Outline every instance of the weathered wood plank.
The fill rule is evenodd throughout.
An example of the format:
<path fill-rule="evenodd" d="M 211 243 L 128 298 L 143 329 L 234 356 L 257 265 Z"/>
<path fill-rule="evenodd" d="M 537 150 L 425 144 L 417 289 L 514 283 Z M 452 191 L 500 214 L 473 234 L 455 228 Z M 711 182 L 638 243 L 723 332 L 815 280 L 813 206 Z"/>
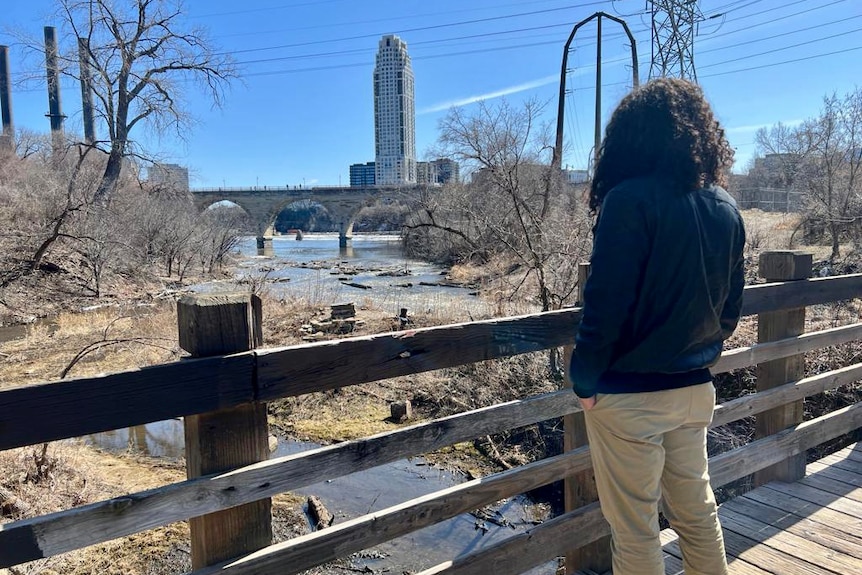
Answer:
<path fill-rule="evenodd" d="M 858 442 L 841 450 L 831 454 L 826 457 L 833 457 L 841 461 L 845 461 L 853 464 L 855 463 L 858 469 L 862 469 L 862 442 Z"/>
<path fill-rule="evenodd" d="M 732 531 L 756 541 L 760 545 L 766 545 L 776 550 L 801 560 L 811 561 L 815 557 L 818 566 L 829 570 L 839 575 L 843 575 L 854 572 L 860 565 L 858 559 L 838 553 L 828 547 L 800 536 L 789 531 L 785 531 L 736 512 L 728 508 L 721 516 L 721 523 L 725 532 Z"/>
<path fill-rule="evenodd" d="M 727 559 L 728 563 L 728 571 L 730 575 L 773 575 L 772 571 L 767 571 L 740 558 L 728 555 Z M 661 532 L 660 537 L 663 549 L 667 556 L 678 558 L 681 565 L 682 553 L 679 544 L 679 539 L 677 534 L 671 529 L 666 529 Z M 669 561 L 666 560 L 666 566 Z M 666 571 L 666 574 L 670 571 Z"/>
<path fill-rule="evenodd" d="M 480 436 L 501 432 L 580 410 L 571 391 L 560 391 L 522 400 L 517 400 L 416 425 L 358 440 L 346 442 L 255 464 L 226 473 L 179 483 L 34 518 L 0 525 L 0 568 L 57 554 L 177 521 L 246 503 L 328 479 L 417 455 Z M 29 545 L 16 545 L 15 541 L 28 541 Z"/>
<path fill-rule="evenodd" d="M 832 371 L 827 372 L 745 396 L 731 400 L 716 406 L 713 419 L 710 427 L 716 427 L 753 415 L 764 412 L 769 409 L 819 393 L 852 383 L 862 379 L 862 364 L 855 364 Z"/>
<path fill-rule="evenodd" d="M 806 486 L 796 483 L 773 482 L 762 487 L 784 494 L 786 496 L 793 497 L 835 510 L 858 519 L 862 519 L 862 503 L 842 498 L 830 493 L 823 492 L 818 489 Z"/>
<path fill-rule="evenodd" d="M 821 458 L 819 461 L 824 463 L 833 468 L 838 469 L 859 475 L 862 474 L 862 464 L 846 457 L 837 457 L 833 454 L 832 456 Z"/>
<path fill-rule="evenodd" d="M 862 559 L 862 534 L 855 533 L 840 523 L 831 523 L 827 521 L 818 521 L 812 516 L 801 516 L 746 498 L 735 498 L 722 504 L 719 510 L 720 517 L 729 510 L 805 538 L 837 551 L 858 559 Z"/>
<path fill-rule="evenodd" d="M 193 575 L 208 575 L 223 573 L 232 575 L 253 574 L 290 575 L 372 546 L 468 511 L 546 484 L 571 473 L 582 470 L 590 465 L 588 447 L 580 449 L 446 489 L 370 514 L 366 515 L 278 544 L 231 562 L 195 571 Z M 555 544 L 562 554 L 575 541 L 582 543 L 582 539 L 571 539 Z M 598 510 L 598 503 L 583 509 Z M 557 556 L 545 554 L 541 561 Z"/>
<path fill-rule="evenodd" d="M 774 574 L 789 575 L 836 575 L 832 571 L 820 567 L 810 561 L 816 561 L 818 558 L 810 557 L 808 561 L 799 559 L 765 545 L 758 545 L 757 541 L 733 531 L 726 529 L 723 531 L 726 551 L 729 556 L 738 557 L 746 562 L 762 568 Z"/>
<path fill-rule="evenodd" d="M 254 397 L 253 377 L 255 360 L 251 353 L 184 361 L 103 376 L 12 388 L 0 391 L 0 450 L 84 435 L 219 409 L 251 401 Z"/>
<path fill-rule="evenodd" d="M 754 501 L 780 509 L 789 514 L 799 517 L 805 517 L 817 522 L 831 525 L 840 526 L 848 533 L 862 534 L 862 519 L 810 501 L 789 497 L 784 493 L 768 489 L 764 486 L 747 493 L 740 498 Z"/>
<path fill-rule="evenodd" d="M 862 297 L 862 274 L 852 274 L 848 275 L 809 279 L 778 283 L 770 283 L 746 286 L 744 293 L 744 299 L 742 309 L 742 315 L 751 315 L 764 312 L 784 310 Z"/>
<path fill-rule="evenodd" d="M 575 308 L 516 317 L 388 333 L 258 352 L 259 400 L 268 400 L 434 370 L 562 346 L 573 341 L 581 309 Z"/>
<path fill-rule="evenodd" d="M 745 446 L 719 455 L 710 459 L 710 474 L 713 488 L 720 486 L 748 475 L 784 459 L 789 455 L 797 454 L 862 426 L 862 403 L 858 403 L 817 418 L 805 422 L 794 427 L 752 442 Z"/>
<path fill-rule="evenodd" d="M 569 541 L 575 540 L 582 544 L 590 543 L 601 537 L 609 534 L 609 529 L 596 503 L 574 511 L 554 518 L 524 533 L 517 535 L 479 552 L 457 558 L 421 572 L 416 575 L 435 575 L 443 573 L 451 575 L 518 575 L 541 563 L 564 553 Z"/>
<path fill-rule="evenodd" d="M 807 464 L 807 476 L 819 476 L 828 477 L 851 487 L 862 488 L 862 475 L 849 472 L 840 468 L 831 466 L 818 461 Z"/>
<path fill-rule="evenodd" d="M 809 475 L 796 482 L 802 485 L 812 487 L 816 489 L 842 497 L 852 501 L 862 502 L 862 488 L 855 488 L 844 483 L 824 476 L 813 476 Z"/>
<path fill-rule="evenodd" d="M 862 322 L 850 325 L 837 327 L 786 338 L 777 341 L 767 342 L 725 351 L 717 364 L 709 370 L 714 374 L 723 373 L 750 366 L 767 361 L 779 359 L 829 346 L 838 345 L 862 339 Z"/>

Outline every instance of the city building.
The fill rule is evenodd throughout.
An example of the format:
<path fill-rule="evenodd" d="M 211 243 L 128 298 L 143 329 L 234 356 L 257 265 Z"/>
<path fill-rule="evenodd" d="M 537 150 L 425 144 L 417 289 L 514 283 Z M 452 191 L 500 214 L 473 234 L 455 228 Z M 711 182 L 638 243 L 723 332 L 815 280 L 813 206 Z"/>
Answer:
<path fill-rule="evenodd" d="M 178 190 L 189 190 L 189 174 L 187 168 L 176 164 L 167 164 L 155 163 L 147 169 L 148 183 L 170 186 Z"/>
<path fill-rule="evenodd" d="M 415 131 L 414 77 L 406 42 L 394 35 L 385 35 L 380 39 L 373 77 L 374 83 L 375 163 L 375 181 L 377 185 L 415 184 L 417 180 L 416 166 Z"/>
<path fill-rule="evenodd" d="M 583 170 L 569 169 L 567 168 L 563 170 L 563 175 L 566 182 L 570 184 L 581 184 L 586 183 L 589 179 L 589 173 L 587 170 Z"/>
<path fill-rule="evenodd" d="M 417 162 L 417 183 L 422 184 L 444 184 L 450 182 L 460 182 L 460 169 L 458 163 L 446 157 L 427 162 Z"/>
<path fill-rule="evenodd" d="M 349 171 L 350 187 L 367 187 L 376 185 L 375 168 L 376 162 L 368 162 L 364 164 L 359 163 L 350 165 Z"/>

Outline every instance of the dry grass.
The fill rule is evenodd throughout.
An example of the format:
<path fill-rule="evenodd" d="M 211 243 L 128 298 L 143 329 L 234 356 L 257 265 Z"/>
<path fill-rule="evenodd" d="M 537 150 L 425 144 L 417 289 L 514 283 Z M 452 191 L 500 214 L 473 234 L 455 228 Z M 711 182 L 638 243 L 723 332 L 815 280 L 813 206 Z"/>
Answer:
<path fill-rule="evenodd" d="M 5 359 L 0 365 L 0 387 L 57 380 L 79 354 L 85 352 L 69 371 L 67 377 L 85 376 L 132 369 L 176 360 L 179 356 L 176 329 L 176 313 L 174 305 L 163 304 L 153 308 L 143 308 L 133 311 L 110 307 L 82 313 L 62 312 L 53 324 L 39 324 L 32 327 L 25 338 L 14 340 L 0 344 L 0 354 Z"/>

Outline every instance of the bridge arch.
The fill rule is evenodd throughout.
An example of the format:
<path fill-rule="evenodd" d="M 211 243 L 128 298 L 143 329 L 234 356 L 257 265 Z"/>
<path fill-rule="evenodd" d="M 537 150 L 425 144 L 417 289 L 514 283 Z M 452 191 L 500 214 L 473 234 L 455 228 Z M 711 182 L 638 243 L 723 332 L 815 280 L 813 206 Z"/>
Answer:
<path fill-rule="evenodd" d="M 207 188 L 190 190 L 195 203 L 201 211 L 220 201 L 227 201 L 238 205 L 248 213 L 256 228 L 258 253 L 271 252 L 275 221 L 279 213 L 287 206 L 297 201 L 308 200 L 321 204 L 333 217 L 339 227 L 339 245 L 344 248 L 350 244 L 353 234 L 353 229 L 357 214 L 363 207 L 372 205 L 384 199 L 406 199 L 417 196 L 427 188 L 424 186 L 409 186 L 405 187 L 318 187 L 309 189 L 260 187 L 246 188 Z"/>

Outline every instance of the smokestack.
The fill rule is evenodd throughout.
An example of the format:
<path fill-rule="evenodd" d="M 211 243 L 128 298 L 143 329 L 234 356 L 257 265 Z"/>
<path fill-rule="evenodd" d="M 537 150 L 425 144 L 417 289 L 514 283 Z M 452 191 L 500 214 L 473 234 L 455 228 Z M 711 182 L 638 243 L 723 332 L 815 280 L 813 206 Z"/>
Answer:
<path fill-rule="evenodd" d="M 65 118 L 61 111 L 59 76 L 58 53 L 56 41 L 56 32 L 54 27 L 45 26 L 44 31 L 49 103 L 49 114 L 46 115 L 50 120 L 52 135 L 55 145 L 61 145 L 63 133 L 63 122 Z"/>
<path fill-rule="evenodd" d="M 2 134 L 0 134 L 0 149 L 14 149 L 14 128 L 12 115 L 11 98 L 11 80 L 9 72 L 8 57 L 8 47 L 3 44 L 0 48 L 0 116 L 2 116 Z"/>
<path fill-rule="evenodd" d="M 86 39 L 78 37 L 80 77 L 82 99 L 85 142 L 91 145 L 95 142 L 95 131 L 92 96 L 92 81 L 89 63 L 89 52 Z"/>

